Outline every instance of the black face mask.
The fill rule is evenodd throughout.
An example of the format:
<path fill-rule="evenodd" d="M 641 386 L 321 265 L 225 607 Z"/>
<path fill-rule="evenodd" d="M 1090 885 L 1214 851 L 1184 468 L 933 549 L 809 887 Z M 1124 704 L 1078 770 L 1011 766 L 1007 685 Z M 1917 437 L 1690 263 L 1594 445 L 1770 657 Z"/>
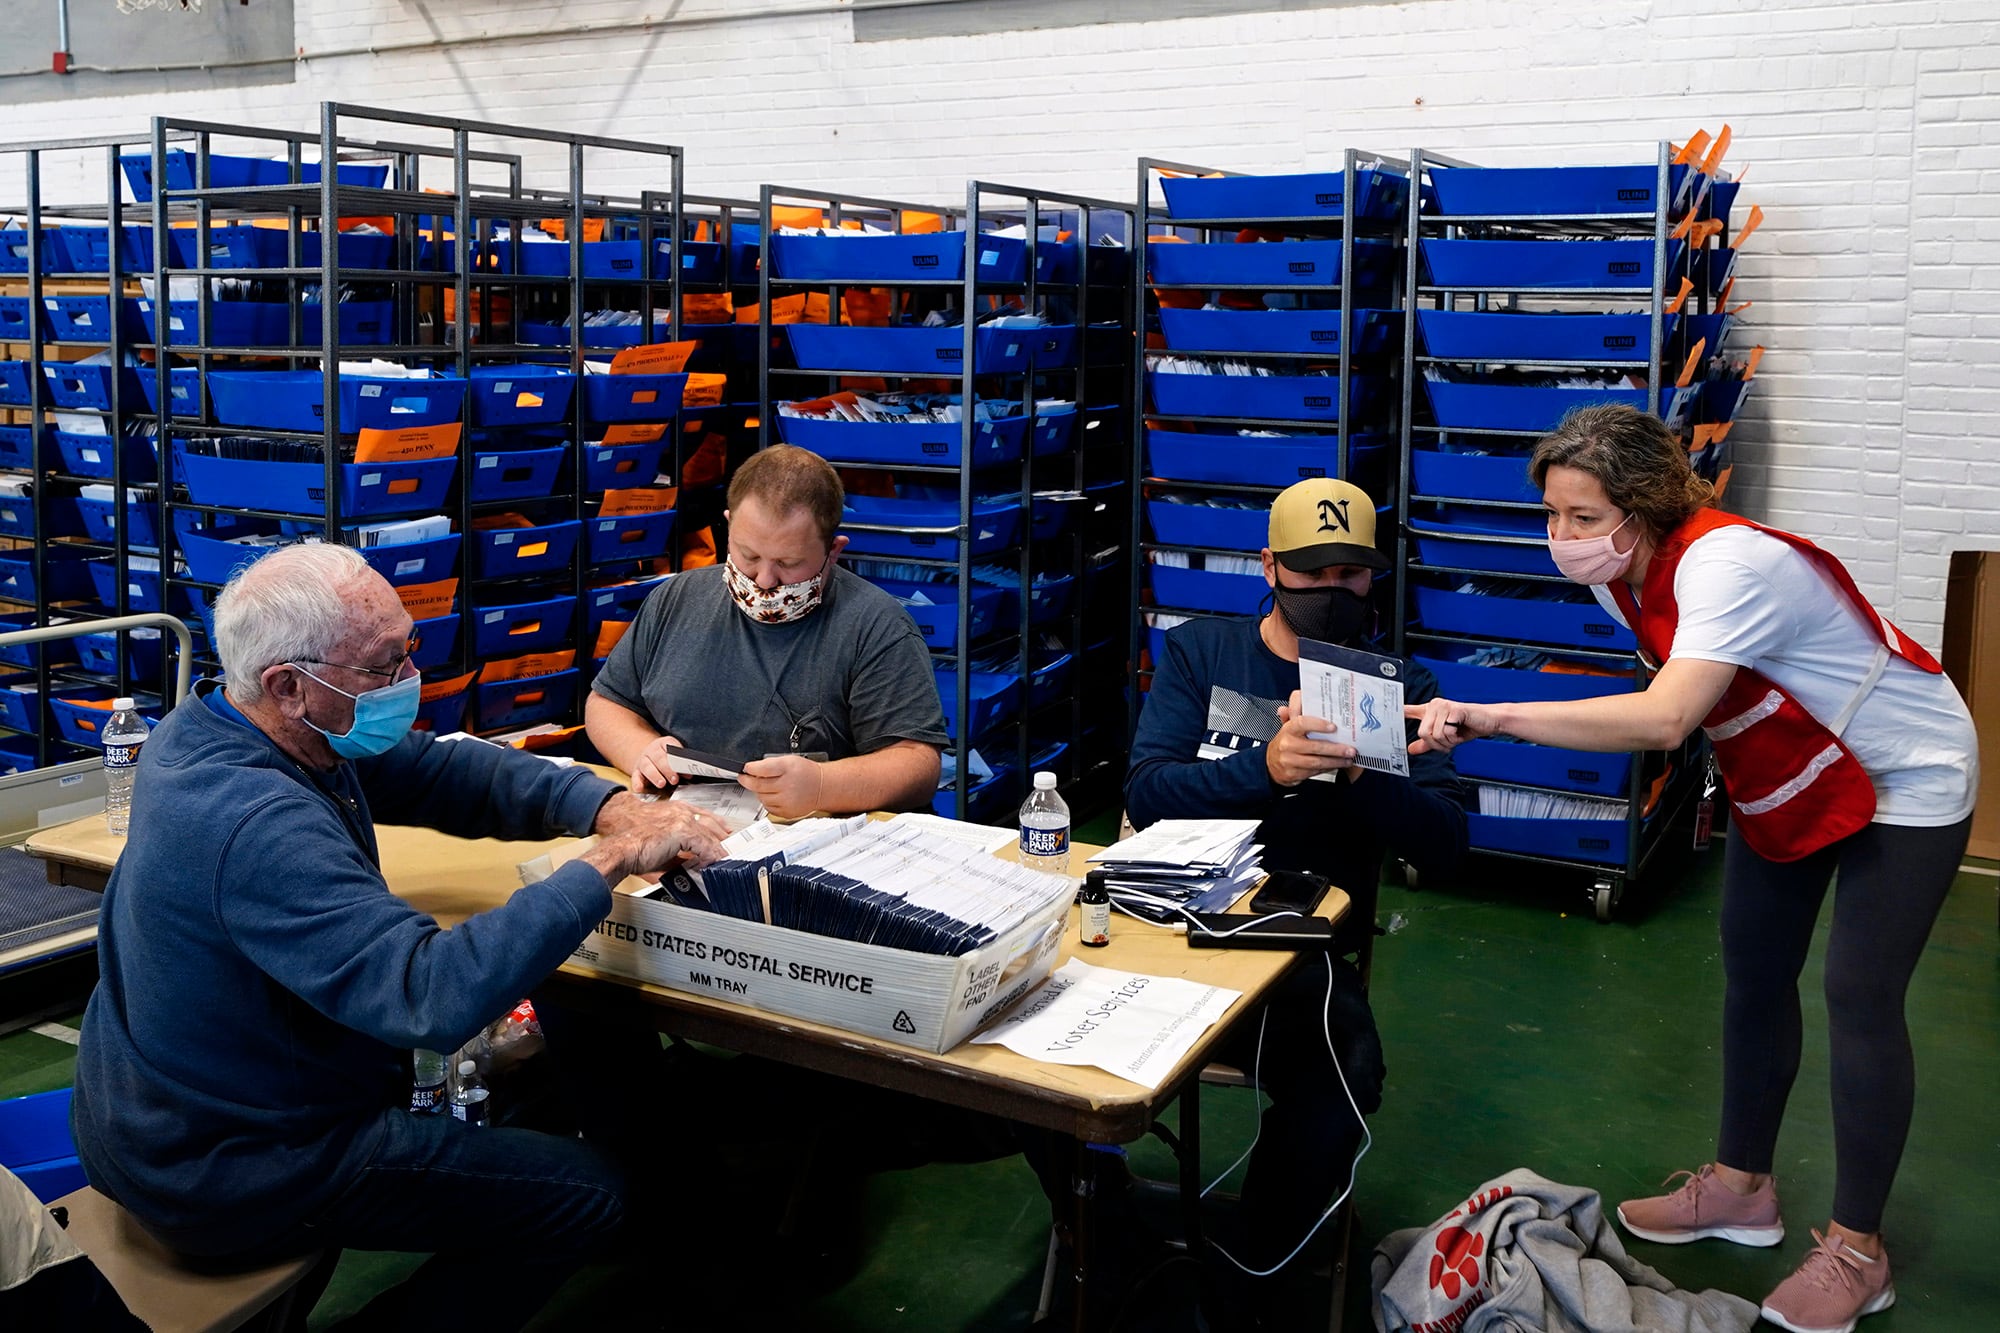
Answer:
<path fill-rule="evenodd" d="M 1345 644 L 1357 636 L 1363 628 L 1367 610 L 1367 599 L 1346 588 L 1334 586 L 1297 589 L 1279 583 L 1274 588 L 1275 604 L 1287 625 L 1300 637 L 1332 644 Z"/>

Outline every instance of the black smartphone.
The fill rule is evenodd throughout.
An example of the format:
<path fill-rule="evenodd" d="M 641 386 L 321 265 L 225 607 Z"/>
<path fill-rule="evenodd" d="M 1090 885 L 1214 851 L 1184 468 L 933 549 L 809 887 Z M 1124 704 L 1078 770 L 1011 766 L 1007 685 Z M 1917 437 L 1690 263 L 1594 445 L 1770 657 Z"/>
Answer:
<path fill-rule="evenodd" d="M 1315 910 L 1324 897 L 1331 884 L 1325 877 L 1311 873 L 1279 869 L 1271 871 L 1250 902 L 1251 912 L 1262 914 L 1285 911 L 1309 914 Z"/>

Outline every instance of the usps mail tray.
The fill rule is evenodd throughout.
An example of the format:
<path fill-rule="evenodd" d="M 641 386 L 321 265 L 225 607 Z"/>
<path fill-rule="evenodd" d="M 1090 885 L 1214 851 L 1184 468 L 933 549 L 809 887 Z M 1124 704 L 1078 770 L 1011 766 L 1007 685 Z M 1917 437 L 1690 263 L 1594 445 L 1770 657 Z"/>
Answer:
<path fill-rule="evenodd" d="M 982 949 L 954 958 L 852 942 L 630 896 L 638 881 L 627 881 L 614 896 L 611 912 L 570 956 L 573 964 L 937 1053 L 947 1052 L 993 1020 L 1047 977 L 1058 958 L 1069 904 L 1062 900 Z M 535 882 L 588 843 L 522 865 L 524 882 Z"/>

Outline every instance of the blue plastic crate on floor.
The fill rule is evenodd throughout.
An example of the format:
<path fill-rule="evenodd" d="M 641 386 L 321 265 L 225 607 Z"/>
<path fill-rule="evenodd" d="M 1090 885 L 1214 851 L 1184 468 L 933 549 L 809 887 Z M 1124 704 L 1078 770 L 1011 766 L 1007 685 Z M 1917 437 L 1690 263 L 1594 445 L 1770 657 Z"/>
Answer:
<path fill-rule="evenodd" d="M 662 456 L 668 446 L 664 438 L 650 443 L 617 446 L 590 444 L 585 446 L 585 490 L 590 493 L 651 485 L 659 472 Z"/>
<path fill-rule="evenodd" d="M 411 633 L 410 659 L 419 671 L 428 671 L 444 665 L 451 660 L 456 650 L 462 616 L 456 613 L 414 621 Z"/>
<path fill-rule="evenodd" d="M 1657 204 L 1658 168 L 1654 163 L 1608 166 L 1492 168 L 1459 167 L 1432 171 L 1431 180 L 1439 215 L 1451 216 L 1532 216 L 1654 213 Z M 1670 213 L 1689 201 L 1693 180 L 1689 166 L 1671 165 L 1668 180 Z"/>
<path fill-rule="evenodd" d="M 1271 288 L 1338 285 L 1342 278 L 1342 243 L 1338 241 L 1297 241 L 1163 244 L 1148 248 L 1151 282 L 1164 285 L 1261 286 Z M 1388 241 L 1355 241 L 1353 284 L 1364 285 L 1386 281 L 1396 260 L 1396 247 Z"/>
<path fill-rule="evenodd" d="M 506 730 L 550 721 L 566 716 L 574 704 L 581 673 L 572 668 L 561 672 L 518 680 L 476 683 L 473 687 L 473 730 L 480 732 Z"/>
<path fill-rule="evenodd" d="M 1173 373 L 1149 369 L 1145 376 L 1156 414 L 1165 417 L 1214 417 L 1282 421 L 1338 423 L 1340 412 L 1340 379 L 1336 376 L 1245 376 Z M 1349 380 L 1353 408 L 1357 413 L 1369 409 L 1379 392 L 1382 383 L 1373 376 L 1353 375 Z"/>
<path fill-rule="evenodd" d="M 1177 220 L 1195 221 L 1269 218 L 1341 220 L 1346 206 L 1344 172 L 1199 177 L 1162 176 L 1160 183 L 1169 213 Z M 1396 218 L 1402 211 L 1408 199 L 1408 177 L 1400 173 L 1363 167 L 1355 172 L 1354 217 L 1372 219 Z"/>
<path fill-rule="evenodd" d="M 93 587 L 87 563 L 83 558 L 62 558 L 51 555 L 45 558 L 42 577 L 39 587 L 46 601 L 54 603 L 89 599 Z M 35 602 L 38 587 L 32 553 L 24 550 L 0 556 L 0 598 L 27 603 Z"/>
<path fill-rule="evenodd" d="M 1447 310 L 1418 310 L 1417 320 L 1424 347 L 1430 356 L 1497 362 L 1565 361 L 1593 362 L 1647 360 L 1652 340 L 1650 313 L 1607 314 L 1482 312 Z M 1666 313 L 1662 323 L 1662 346 L 1672 337 L 1680 316 Z"/>
<path fill-rule="evenodd" d="M 619 516 L 608 518 L 596 517 L 586 520 L 586 562 L 592 565 L 657 558 L 666 554 L 671 544 L 677 511 L 669 509 L 650 513 Z"/>
<path fill-rule="evenodd" d="M 843 530 L 850 540 L 849 550 L 859 555 L 955 558 L 957 553 L 958 506 L 953 502 L 848 496 L 844 512 Z M 1014 545 L 1020 534 L 1021 506 L 1011 501 L 1002 503 L 975 503 L 969 554 L 985 556 Z M 857 531 L 855 523 L 939 531 L 905 533 Z"/>
<path fill-rule="evenodd" d="M 1418 648 L 1414 659 L 1436 675 L 1442 697 L 1478 703 L 1583 699 L 1633 691 L 1636 685 L 1630 673 L 1609 675 L 1474 665 L 1456 659 L 1471 649 L 1447 644 L 1451 657 L 1440 656 L 1435 646 L 1426 643 Z"/>
<path fill-rule="evenodd" d="M 1600 387 L 1557 387 L 1499 381 L 1425 379 L 1423 386 L 1437 426 L 1469 432 L 1488 431 L 1547 433 L 1571 411 L 1589 405 L 1620 404 L 1646 412 L 1650 406 L 1650 391 L 1607 382 Z M 1661 416 L 1675 430 L 1684 422 L 1700 386 L 1677 387 L 1665 384 L 1661 391 Z"/>
<path fill-rule="evenodd" d="M 582 524 L 575 519 L 545 525 L 491 529 L 475 533 L 479 576 L 489 578 L 524 576 L 568 569 L 582 530 Z"/>
<path fill-rule="evenodd" d="M 192 500 L 197 504 L 260 509 L 304 515 L 325 514 L 326 471 L 320 464 L 275 462 L 207 457 L 177 448 L 176 466 Z M 435 512 L 441 508 L 457 469 L 456 456 L 438 459 L 340 465 L 340 513 L 344 519 Z"/>
<path fill-rule="evenodd" d="M 1654 244 L 1652 240 L 1473 240 L 1425 238 L 1419 243 L 1428 283 L 1444 287 L 1518 289 L 1559 288 L 1632 291 L 1637 297 L 1654 286 Z M 1681 241 L 1667 242 L 1665 272 L 1676 272 L 1684 246 Z"/>
<path fill-rule="evenodd" d="M 1235 434 L 1176 431 L 1153 428 L 1147 431 L 1148 475 L 1165 480 L 1199 481 L 1223 484 L 1286 487 L 1300 480 L 1337 475 L 1338 437 L 1331 433 L 1260 437 L 1240 436 Z M 1381 476 L 1391 447 L 1378 437 L 1356 433 L 1349 438 L 1350 476 L 1367 490 L 1370 481 Z"/>
<path fill-rule="evenodd" d="M 573 595 L 513 604 L 481 607 L 473 616 L 473 655 L 483 658 L 514 656 L 556 648 L 569 640 L 578 601 Z"/>
<path fill-rule="evenodd" d="M 1411 455 L 1412 477 L 1416 493 L 1426 496 L 1539 504 L 1541 496 L 1530 480 L 1527 453 L 1471 454 L 1435 449 L 1413 449 Z"/>
<path fill-rule="evenodd" d="M 221 424 L 249 428 L 319 433 L 325 429 L 324 382 L 319 371 L 211 371 L 207 380 L 216 418 Z M 351 434 L 363 429 L 401 429 L 450 423 L 461 419 L 467 382 L 457 377 L 407 378 L 343 375 L 338 378 L 338 411 L 340 431 Z"/>
<path fill-rule="evenodd" d="M 1350 354 L 1366 355 L 1386 351 L 1400 324 L 1400 312 L 1356 308 L 1344 321 L 1340 310 L 1216 310 L 1163 308 L 1158 312 L 1162 334 L 1169 349 L 1192 352 L 1259 352 L 1340 355 L 1344 327 L 1353 339 Z"/>
<path fill-rule="evenodd" d="M 915 235 L 862 235 L 835 237 L 773 235 L 771 239 L 771 272 L 774 279 L 820 282 L 889 283 L 918 280 L 962 280 L 965 274 L 966 237 L 962 231 L 946 231 Z M 982 282 L 1011 283 L 1023 281 L 1026 271 L 1026 244 L 1024 239 L 983 235 L 979 238 L 975 277 Z"/>
<path fill-rule="evenodd" d="M 586 413 L 593 422 L 667 422 L 681 408 L 687 376 L 683 374 L 615 374 L 586 376 L 583 385 Z"/>
<path fill-rule="evenodd" d="M 1632 633 L 1599 606 L 1594 598 L 1584 601 L 1553 601 L 1495 591 L 1461 592 L 1454 586 L 1435 586 L 1419 583 L 1413 589 L 1416 612 L 1425 630 L 1606 651 L 1637 651 Z M 1520 591 L 1529 592 L 1549 585 L 1529 585 Z"/>
<path fill-rule="evenodd" d="M 1451 754 L 1460 777 L 1565 790 L 1621 798 L 1629 787 L 1630 759 L 1623 753 L 1596 753 L 1501 740 L 1473 740 L 1460 743 Z"/>
<path fill-rule="evenodd" d="M 559 474 L 571 451 L 565 445 L 555 447 L 475 453 L 470 473 L 473 502 L 544 498 L 554 493 Z"/>
<path fill-rule="evenodd" d="M 784 327 L 799 368 L 956 377 L 961 371 L 964 353 L 962 326 L 852 327 L 793 323 Z M 985 325 L 975 331 L 973 370 L 980 374 L 1020 373 L 1034 367 L 1052 369 L 1070 367 L 1076 360 L 1076 329 L 1072 326 L 1014 328 Z"/>
<path fill-rule="evenodd" d="M 1408 526 L 1420 560 L 1427 566 L 1507 574 L 1559 575 L 1546 543 L 1546 526 L 1535 513 L 1523 515 L 1533 526 L 1505 521 L 1489 511 L 1468 511 L 1447 516 L 1411 515 Z"/>
<path fill-rule="evenodd" d="M 568 418 L 577 379 L 567 368 L 532 364 L 483 364 L 472 367 L 468 417 L 475 428 L 512 427 L 564 423 Z"/>

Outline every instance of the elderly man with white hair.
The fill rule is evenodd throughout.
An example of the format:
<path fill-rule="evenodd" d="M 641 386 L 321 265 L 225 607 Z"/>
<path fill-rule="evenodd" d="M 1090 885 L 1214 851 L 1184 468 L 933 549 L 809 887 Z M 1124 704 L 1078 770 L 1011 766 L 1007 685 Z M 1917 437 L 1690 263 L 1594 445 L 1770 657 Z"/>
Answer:
<path fill-rule="evenodd" d="M 205 682 L 160 724 L 142 755 L 128 842 L 106 889 L 99 930 L 100 981 L 87 1008 L 76 1071 L 72 1124 L 88 1178 L 179 1253 L 223 1262 L 253 1262 L 328 1247 L 430 1252 L 436 1257 L 369 1313 L 385 1326 L 425 1326 L 446 1314 L 483 1330 L 518 1327 L 621 1221 L 625 1183 L 617 1166 L 581 1140 L 410 1114 L 411 1048 L 454 1051 L 556 968 L 609 911 L 611 886 L 629 874 L 720 855 L 715 821 L 676 803 L 647 804 L 582 768 L 557 766 L 502 746 L 441 742 L 411 729 L 421 686 L 407 649 L 412 623 L 392 588 L 349 547 L 308 544 L 281 548 L 240 572 L 215 600 L 215 634 L 227 688 Z M 450 931 L 389 892 L 378 861 L 375 818 L 477 839 L 600 834 L 594 849 Z"/>

